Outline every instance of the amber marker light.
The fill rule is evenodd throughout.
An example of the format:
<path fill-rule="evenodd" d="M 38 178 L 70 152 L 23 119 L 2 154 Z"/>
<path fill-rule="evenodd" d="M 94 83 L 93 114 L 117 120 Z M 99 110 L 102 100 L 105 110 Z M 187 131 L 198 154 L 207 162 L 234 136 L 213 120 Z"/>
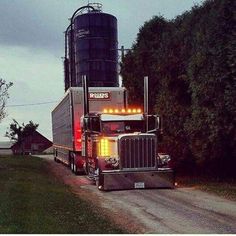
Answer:
<path fill-rule="evenodd" d="M 103 112 L 106 113 L 109 111 L 106 109 L 104 109 Z"/>
<path fill-rule="evenodd" d="M 109 109 L 109 113 L 113 113 L 113 109 Z"/>
<path fill-rule="evenodd" d="M 127 109 L 129 110 L 126 112 L 131 113 L 131 109 Z"/>
<path fill-rule="evenodd" d="M 124 113 L 127 111 L 124 109 L 122 109 L 121 112 Z"/>
<path fill-rule="evenodd" d="M 137 110 L 135 109 L 132 110 L 133 113 L 137 113 Z"/>
<path fill-rule="evenodd" d="M 108 144 L 108 140 L 106 139 L 101 139 L 100 144 L 100 155 L 103 156 L 108 156 L 109 155 Z"/>
<path fill-rule="evenodd" d="M 141 113 L 141 109 L 137 109 L 137 112 L 140 113 Z"/>
<path fill-rule="evenodd" d="M 115 109 L 115 113 L 119 113 L 119 110 L 117 109 Z"/>

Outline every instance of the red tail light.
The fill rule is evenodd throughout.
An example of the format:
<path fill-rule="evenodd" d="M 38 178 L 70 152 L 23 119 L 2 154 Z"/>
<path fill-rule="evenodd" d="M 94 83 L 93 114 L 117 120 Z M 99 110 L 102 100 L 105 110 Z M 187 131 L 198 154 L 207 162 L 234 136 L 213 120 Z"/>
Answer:
<path fill-rule="evenodd" d="M 81 135 L 81 129 L 80 124 L 81 123 L 77 122 L 74 128 L 75 129 L 74 132 L 75 144 L 75 148 L 77 151 L 81 151 L 81 142 L 82 144 Z"/>

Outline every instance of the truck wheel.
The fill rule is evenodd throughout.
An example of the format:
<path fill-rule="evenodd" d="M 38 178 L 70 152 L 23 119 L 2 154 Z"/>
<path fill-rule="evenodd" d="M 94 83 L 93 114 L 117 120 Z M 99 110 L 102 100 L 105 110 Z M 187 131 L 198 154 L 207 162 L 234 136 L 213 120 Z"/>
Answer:
<path fill-rule="evenodd" d="M 95 182 L 95 183 L 98 188 L 99 184 L 99 177 L 96 177 Z"/>
<path fill-rule="evenodd" d="M 97 185 L 98 190 L 103 191 L 103 187 L 100 180 L 100 176 L 98 176 L 95 181 L 96 183 L 96 187 Z"/>
<path fill-rule="evenodd" d="M 103 190 L 103 188 L 101 182 L 101 177 L 100 170 L 98 167 L 97 171 L 98 173 L 96 177 L 95 178 L 95 183 L 97 187 L 99 190 Z"/>

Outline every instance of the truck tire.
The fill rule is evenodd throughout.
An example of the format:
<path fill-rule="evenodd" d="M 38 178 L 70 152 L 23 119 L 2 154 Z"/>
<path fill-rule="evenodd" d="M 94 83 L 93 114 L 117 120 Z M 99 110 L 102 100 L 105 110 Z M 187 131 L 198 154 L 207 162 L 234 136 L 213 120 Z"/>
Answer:
<path fill-rule="evenodd" d="M 98 169 L 98 174 L 96 178 L 95 179 L 95 183 L 97 187 L 99 190 L 103 190 L 103 188 L 101 182 L 101 173 L 99 172 L 101 172 L 99 168 Z"/>

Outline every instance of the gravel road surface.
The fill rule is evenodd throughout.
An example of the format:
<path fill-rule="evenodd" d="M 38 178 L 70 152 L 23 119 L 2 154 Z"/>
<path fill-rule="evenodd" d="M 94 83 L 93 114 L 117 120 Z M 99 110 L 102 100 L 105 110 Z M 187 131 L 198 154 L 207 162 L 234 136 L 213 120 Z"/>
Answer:
<path fill-rule="evenodd" d="M 72 174 L 68 168 L 61 164 L 54 162 L 52 156 L 40 156 L 48 161 L 50 170 L 66 184 L 70 185 L 73 191 L 85 199 L 93 202 L 100 207 L 102 214 L 106 214 L 116 223 L 127 229 L 132 233 L 163 233 L 167 234 L 172 233 L 200 233 L 198 234 L 216 233 L 221 234 L 236 233 L 236 202 L 228 200 L 191 188 L 178 188 L 174 190 L 167 189 L 141 190 L 129 190 L 105 192 L 100 191 L 84 176 L 76 176 Z"/>

